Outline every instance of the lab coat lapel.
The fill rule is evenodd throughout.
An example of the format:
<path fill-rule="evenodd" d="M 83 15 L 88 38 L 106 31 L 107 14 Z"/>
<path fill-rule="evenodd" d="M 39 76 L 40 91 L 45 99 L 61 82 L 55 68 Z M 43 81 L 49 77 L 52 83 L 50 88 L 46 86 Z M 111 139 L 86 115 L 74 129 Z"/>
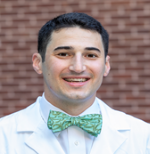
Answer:
<path fill-rule="evenodd" d="M 25 140 L 25 146 L 26 146 L 34 151 L 39 154 L 51 154 L 49 153 L 56 154 L 65 154 L 54 134 L 53 134 L 51 130 L 49 130 L 41 115 L 40 111 L 39 100 L 40 102 L 39 98 L 35 103 L 23 111 L 21 113 L 18 117 L 18 120 L 17 133 L 25 133 L 29 134 L 27 138 Z M 30 117 L 30 121 L 29 119 Z"/>
<path fill-rule="evenodd" d="M 127 138 L 127 137 L 116 130 L 111 129 L 106 126 L 102 131 L 100 135 L 96 138 L 95 138 L 92 149 L 90 154 L 100 154 L 98 153 L 106 154 L 104 153 L 109 154 L 114 154 L 115 152 Z"/>
<path fill-rule="evenodd" d="M 26 143 L 28 146 L 39 154 L 51 154 L 49 153 L 56 154 L 65 154 L 63 150 L 55 136 L 52 132 L 53 131 L 49 130 L 43 120 L 42 120 L 39 125 L 33 133 L 26 141 Z"/>
<path fill-rule="evenodd" d="M 124 113 L 120 112 L 117 112 L 112 109 L 105 104 L 101 101 L 98 98 L 97 100 L 99 103 L 103 119 L 103 123 L 101 133 L 95 139 L 92 147 L 91 152 L 90 154 L 100 154 L 98 153 L 114 154 L 117 149 L 125 142 L 127 138 L 127 134 L 130 130 L 130 128 L 125 118 Z"/>

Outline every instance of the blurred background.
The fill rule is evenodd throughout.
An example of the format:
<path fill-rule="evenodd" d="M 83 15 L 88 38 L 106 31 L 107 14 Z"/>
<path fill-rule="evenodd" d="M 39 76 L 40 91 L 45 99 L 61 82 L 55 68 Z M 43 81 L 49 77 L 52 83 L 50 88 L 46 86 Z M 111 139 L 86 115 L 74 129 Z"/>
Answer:
<path fill-rule="evenodd" d="M 114 109 L 118 109 L 134 116 L 142 119 L 145 121 L 150 122 L 150 0 L 0 0 L 0 117 L 14 112 L 26 107 L 35 102 L 36 98 L 43 93 L 43 85 L 42 76 L 35 73 L 32 67 L 32 54 L 37 51 L 37 35 L 40 28 L 47 21 L 61 14 L 72 12 L 84 12 L 100 21 L 108 32 L 110 36 L 109 54 L 111 58 L 111 70 L 109 75 L 104 80 L 102 85 L 97 94 L 97 96 Z"/>

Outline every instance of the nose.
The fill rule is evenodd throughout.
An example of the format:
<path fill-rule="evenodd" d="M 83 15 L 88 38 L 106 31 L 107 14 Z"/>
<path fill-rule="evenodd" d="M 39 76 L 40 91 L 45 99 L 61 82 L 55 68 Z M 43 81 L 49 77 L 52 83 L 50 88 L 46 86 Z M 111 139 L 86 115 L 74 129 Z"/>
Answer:
<path fill-rule="evenodd" d="M 78 53 L 80 54 L 73 55 L 75 56 L 71 59 L 71 65 L 69 67 L 70 70 L 76 72 L 76 73 L 80 73 L 86 70 L 86 67 L 84 63 L 84 59 L 82 55 L 83 54 Z"/>

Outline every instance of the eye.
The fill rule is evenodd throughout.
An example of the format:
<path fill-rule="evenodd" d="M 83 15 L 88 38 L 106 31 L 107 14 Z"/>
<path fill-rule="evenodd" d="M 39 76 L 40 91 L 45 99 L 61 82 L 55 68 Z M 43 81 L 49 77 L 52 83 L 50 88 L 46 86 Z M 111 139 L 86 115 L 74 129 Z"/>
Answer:
<path fill-rule="evenodd" d="M 70 55 L 67 53 L 59 53 L 58 56 L 66 57 Z"/>
<path fill-rule="evenodd" d="M 87 54 L 86 57 L 92 58 L 96 58 L 98 56 L 94 54 Z"/>

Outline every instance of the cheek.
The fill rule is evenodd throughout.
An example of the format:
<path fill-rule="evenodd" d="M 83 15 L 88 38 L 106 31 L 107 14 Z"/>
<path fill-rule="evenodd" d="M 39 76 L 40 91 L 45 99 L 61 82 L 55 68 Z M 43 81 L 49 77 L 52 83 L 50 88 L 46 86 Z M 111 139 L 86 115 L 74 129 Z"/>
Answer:
<path fill-rule="evenodd" d="M 60 76 L 60 74 L 64 71 L 62 70 L 66 69 L 66 63 L 64 61 L 56 59 L 51 60 L 51 63 L 49 65 L 49 71 L 53 77 L 54 75 L 55 79 L 56 77 Z"/>
<path fill-rule="evenodd" d="M 99 76 L 103 76 L 104 72 L 105 69 L 104 64 L 100 63 L 95 63 L 94 65 L 94 63 L 90 65 L 90 67 L 92 71 L 94 74 L 94 76 L 101 77 Z"/>

